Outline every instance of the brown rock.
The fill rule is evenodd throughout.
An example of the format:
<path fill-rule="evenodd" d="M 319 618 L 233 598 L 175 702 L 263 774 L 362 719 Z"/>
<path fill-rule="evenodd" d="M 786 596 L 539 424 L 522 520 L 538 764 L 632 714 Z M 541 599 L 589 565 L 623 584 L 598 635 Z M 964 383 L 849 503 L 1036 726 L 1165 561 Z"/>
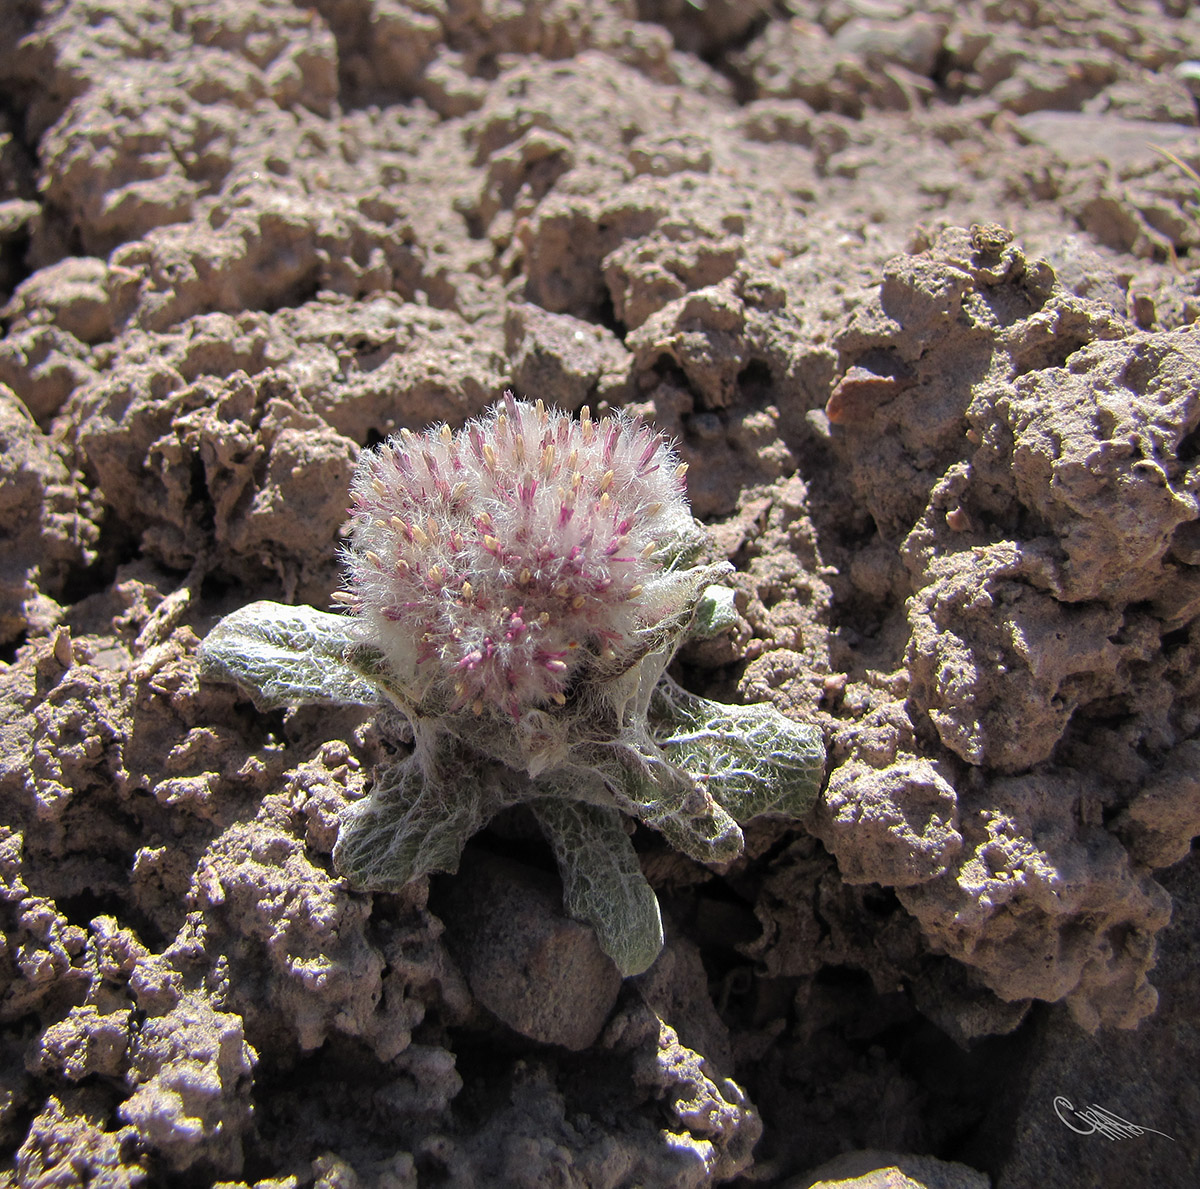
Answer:
<path fill-rule="evenodd" d="M 553 876 L 517 862 L 468 847 L 456 878 L 447 882 L 444 897 L 435 904 L 446 920 L 450 948 L 463 968 L 473 994 L 482 1005 L 511 1028 L 536 1041 L 581 1051 L 594 1043 L 614 1005 L 622 980 L 614 964 L 602 951 L 591 928 L 564 915 L 560 885 Z"/>

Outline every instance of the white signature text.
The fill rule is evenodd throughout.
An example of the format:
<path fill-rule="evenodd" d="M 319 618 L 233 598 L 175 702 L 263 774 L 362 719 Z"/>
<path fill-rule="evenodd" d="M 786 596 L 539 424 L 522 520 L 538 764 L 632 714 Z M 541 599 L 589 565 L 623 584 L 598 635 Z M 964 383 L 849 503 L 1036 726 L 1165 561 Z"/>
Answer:
<path fill-rule="evenodd" d="M 1149 1133 L 1160 1135 L 1174 1143 L 1174 1138 L 1152 1128 L 1138 1126 L 1094 1103 L 1089 1107 L 1077 1110 L 1066 1096 L 1059 1095 L 1054 1098 L 1053 1105 L 1056 1115 L 1065 1126 L 1080 1135 L 1100 1134 L 1111 1141 L 1126 1139 Z"/>

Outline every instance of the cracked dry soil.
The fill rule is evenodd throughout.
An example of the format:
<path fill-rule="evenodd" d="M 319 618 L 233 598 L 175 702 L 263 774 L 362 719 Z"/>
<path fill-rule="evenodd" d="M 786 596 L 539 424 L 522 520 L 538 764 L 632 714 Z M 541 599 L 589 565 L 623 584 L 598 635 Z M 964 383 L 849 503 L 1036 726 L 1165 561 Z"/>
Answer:
<path fill-rule="evenodd" d="M 923 1186 L 1190 1186 L 1200 1181 L 1200 1030 L 1193 1007 L 1200 905 L 1200 464 L 1200 201 L 1183 165 L 1199 166 L 1200 16 L 1182 0 L 829 0 L 3 0 L 0 30 L 0 1182 L 17 1186 L 540 1187 L 869 1184 L 892 1165 Z M 330 865 L 338 818 L 396 742 L 360 710 L 257 713 L 234 689 L 197 681 L 196 644 L 221 614 L 259 597 L 328 607 L 356 454 L 394 431 L 475 417 L 507 389 L 569 409 L 631 407 L 679 439 L 694 509 L 736 569 L 738 629 L 684 650 L 673 671 L 690 689 L 728 700 L 767 701 L 826 732 L 827 788 L 804 825 L 757 823 L 738 862 L 709 870 L 642 830 L 633 839 L 663 907 L 669 944 L 649 973 L 623 984 L 585 927 L 564 918 L 552 860 L 519 812 L 479 835 L 457 873 L 374 897 L 348 888 Z M 1112 1140 L 1063 1125 L 1055 1096 L 1156 1129 Z"/>

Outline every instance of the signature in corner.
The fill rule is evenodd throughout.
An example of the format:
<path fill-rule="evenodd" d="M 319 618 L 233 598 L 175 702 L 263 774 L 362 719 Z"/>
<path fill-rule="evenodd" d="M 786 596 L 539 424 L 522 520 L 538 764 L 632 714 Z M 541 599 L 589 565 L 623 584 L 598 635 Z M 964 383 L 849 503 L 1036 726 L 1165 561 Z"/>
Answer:
<path fill-rule="evenodd" d="M 1136 1125 L 1093 1102 L 1090 1108 L 1078 1109 L 1064 1095 L 1054 1097 L 1053 1105 L 1056 1115 L 1065 1126 L 1080 1135 L 1099 1134 L 1112 1141 L 1140 1136 L 1146 1133 L 1157 1134 L 1175 1143 L 1173 1137 L 1155 1129 Z M 1072 1121 L 1073 1117 L 1085 1126 Z"/>

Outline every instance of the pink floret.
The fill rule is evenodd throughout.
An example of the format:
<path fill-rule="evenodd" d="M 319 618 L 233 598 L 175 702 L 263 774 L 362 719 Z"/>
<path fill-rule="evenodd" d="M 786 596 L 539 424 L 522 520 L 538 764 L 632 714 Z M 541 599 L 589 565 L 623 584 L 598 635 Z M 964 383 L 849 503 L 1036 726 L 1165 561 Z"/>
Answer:
<path fill-rule="evenodd" d="M 352 486 L 350 545 L 344 556 L 351 607 L 379 630 L 404 635 L 379 642 L 386 655 L 408 650 L 454 709 L 493 710 L 517 717 L 527 708 L 563 701 L 576 670 L 593 660 L 611 662 L 637 649 L 637 635 L 650 626 L 643 590 L 663 568 L 654 555 L 688 508 L 678 457 L 664 437 L 637 418 L 618 413 L 596 422 L 509 397 L 455 434 L 444 426 L 418 435 L 407 431 L 362 454 Z"/>

